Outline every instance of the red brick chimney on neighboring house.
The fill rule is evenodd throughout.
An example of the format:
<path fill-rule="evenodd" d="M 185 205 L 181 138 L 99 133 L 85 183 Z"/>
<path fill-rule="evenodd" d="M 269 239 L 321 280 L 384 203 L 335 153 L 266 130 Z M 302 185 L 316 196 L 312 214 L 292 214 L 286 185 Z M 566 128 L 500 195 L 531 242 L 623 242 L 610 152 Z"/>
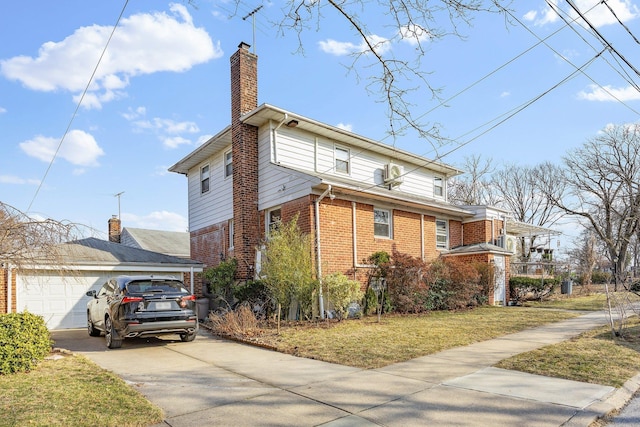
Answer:
<path fill-rule="evenodd" d="M 260 239 L 260 222 L 258 210 L 258 128 L 241 122 L 239 117 L 257 108 L 258 102 L 257 56 L 249 51 L 249 45 L 245 43 L 240 43 L 237 52 L 230 57 L 231 69 L 231 110 L 233 173 L 233 207 L 234 229 L 234 255 L 238 262 L 237 279 L 253 279 L 255 260 L 255 251 Z"/>
<path fill-rule="evenodd" d="M 121 222 L 119 218 L 114 214 L 108 221 L 109 240 L 110 242 L 121 243 Z"/>

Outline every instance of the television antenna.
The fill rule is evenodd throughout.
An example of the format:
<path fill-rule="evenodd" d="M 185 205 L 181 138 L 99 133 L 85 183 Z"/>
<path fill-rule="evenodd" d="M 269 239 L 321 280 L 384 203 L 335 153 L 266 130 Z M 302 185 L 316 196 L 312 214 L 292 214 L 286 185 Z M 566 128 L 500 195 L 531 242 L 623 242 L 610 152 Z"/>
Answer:
<path fill-rule="evenodd" d="M 118 219 L 121 219 L 121 195 L 124 194 L 124 191 L 121 191 L 113 196 L 118 198 Z"/>
<path fill-rule="evenodd" d="M 256 8 L 243 17 L 242 19 L 245 20 L 250 17 L 252 17 L 252 21 L 253 41 L 253 45 L 252 43 L 253 48 L 253 52 L 255 55 L 255 48 L 256 44 L 255 37 L 255 14 L 264 7 L 261 5 Z"/>

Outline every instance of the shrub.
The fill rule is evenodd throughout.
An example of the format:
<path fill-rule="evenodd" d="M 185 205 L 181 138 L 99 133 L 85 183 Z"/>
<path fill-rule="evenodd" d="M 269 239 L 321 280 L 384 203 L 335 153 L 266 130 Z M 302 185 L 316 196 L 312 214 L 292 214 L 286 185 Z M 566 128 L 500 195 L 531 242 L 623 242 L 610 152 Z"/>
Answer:
<path fill-rule="evenodd" d="M 324 277 L 322 284 L 323 294 L 327 302 L 335 311 L 338 319 L 347 318 L 349 305 L 353 302 L 358 302 L 362 299 L 363 295 L 360 282 L 348 279 L 344 274 L 336 273 Z"/>
<path fill-rule="evenodd" d="M 559 283 L 559 279 L 557 278 L 545 277 L 543 281 L 541 278 L 522 276 L 514 276 L 509 279 L 509 284 L 511 291 L 511 298 L 517 301 L 536 300 L 541 300 L 545 297 L 553 293 Z"/>
<path fill-rule="evenodd" d="M 427 305 L 430 310 L 453 310 L 466 308 L 477 305 L 484 300 L 483 295 L 483 285 L 481 282 L 482 276 L 475 265 L 464 263 L 455 258 L 435 260 L 431 263 L 427 275 L 427 280 L 429 284 L 429 296 Z"/>
<path fill-rule="evenodd" d="M 228 311 L 221 314 L 212 313 L 208 316 L 211 323 L 212 330 L 217 334 L 232 337 L 241 338 L 253 335 L 259 331 L 259 324 L 251 308 L 246 304 L 242 304 L 235 310 Z"/>
<path fill-rule="evenodd" d="M 19 313 L 0 314 L 0 374 L 7 374 L 29 371 L 49 354 L 52 344 L 49 332 L 42 317 L 26 312 Z"/>
<path fill-rule="evenodd" d="M 612 276 L 610 272 L 606 272 L 596 270 L 592 272 L 591 278 L 591 282 L 594 284 L 601 284 L 610 283 L 612 278 L 611 276 Z"/>
<path fill-rule="evenodd" d="M 233 295 L 234 279 L 237 267 L 237 261 L 235 258 L 230 260 L 221 262 L 215 267 L 207 268 L 203 273 L 205 280 L 208 284 L 209 292 L 217 299 L 222 299 L 229 308 L 233 305 Z"/>
<path fill-rule="evenodd" d="M 259 280 L 248 280 L 248 281 L 236 284 L 233 289 L 233 294 L 239 305 L 245 305 L 249 306 L 257 317 L 262 319 L 267 317 L 273 313 L 273 303 L 268 290 L 263 282 Z"/>
<path fill-rule="evenodd" d="M 429 287 L 425 278 L 428 267 L 426 263 L 420 259 L 412 256 L 394 251 L 392 256 L 391 267 L 386 269 L 386 273 L 387 287 L 390 301 L 396 311 L 402 313 L 419 313 L 427 310 L 427 303 L 429 295 Z"/>

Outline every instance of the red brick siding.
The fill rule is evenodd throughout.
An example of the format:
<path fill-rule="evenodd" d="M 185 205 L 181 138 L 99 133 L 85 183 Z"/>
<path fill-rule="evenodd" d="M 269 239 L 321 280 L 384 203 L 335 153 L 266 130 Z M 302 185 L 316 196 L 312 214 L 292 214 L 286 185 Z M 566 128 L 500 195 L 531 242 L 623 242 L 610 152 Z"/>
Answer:
<path fill-rule="evenodd" d="M 422 258 L 422 243 L 420 238 L 421 230 L 420 224 L 422 216 L 419 214 L 411 213 L 399 210 L 393 210 L 393 235 L 394 247 L 401 252 L 405 253 L 417 258 Z"/>
<path fill-rule="evenodd" d="M 352 206 L 351 202 L 337 199 L 332 200 L 328 199 L 323 199 L 320 204 L 320 229 L 322 268 L 323 275 L 340 272 L 353 278 L 353 269 L 354 265 L 353 252 L 353 231 Z"/>
<path fill-rule="evenodd" d="M 8 301 L 9 293 L 9 286 L 8 282 L 9 278 L 9 273 L 8 269 L 4 268 L 0 268 L 0 313 L 6 313 L 10 304 L 11 307 L 11 312 L 16 312 L 17 304 L 16 270 L 11 270 L 11 302 Z"/>
<path fill-rule="evenodd" d="M 449 220 L 449 248 L 454 248 L 463 245 L 463 227 L 461 221 Z"/>
<path fill-rule="evenodd" d="M 230 58 L 231 66 L 231 104 L 233 175 L 234 248 L 234 254 L 238 262 L 237 278 L 246 279 L 252 278 L 255 253 L 255 247 L 259 244 L 260 234 L 260 217 L 257 209 L 258 197 L 258 128 L 240 122 L 241 115 L 256 108 L 258 91 L 257 74 L 257 56 L 249 52 L 247 47 L 241 45 L 237 52 Z"/>

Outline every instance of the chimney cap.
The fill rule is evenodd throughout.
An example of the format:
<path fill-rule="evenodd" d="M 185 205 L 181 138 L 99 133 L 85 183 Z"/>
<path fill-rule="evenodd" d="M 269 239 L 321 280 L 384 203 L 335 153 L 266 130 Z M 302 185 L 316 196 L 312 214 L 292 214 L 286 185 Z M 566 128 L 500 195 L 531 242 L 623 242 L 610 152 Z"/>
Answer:
<path fill-rule="evenodd" d="M 241 42 L 238 46 L 239 49 L 250 50 L 248 49 L 252 46 L 247 43 L 243 42 Z"/>

